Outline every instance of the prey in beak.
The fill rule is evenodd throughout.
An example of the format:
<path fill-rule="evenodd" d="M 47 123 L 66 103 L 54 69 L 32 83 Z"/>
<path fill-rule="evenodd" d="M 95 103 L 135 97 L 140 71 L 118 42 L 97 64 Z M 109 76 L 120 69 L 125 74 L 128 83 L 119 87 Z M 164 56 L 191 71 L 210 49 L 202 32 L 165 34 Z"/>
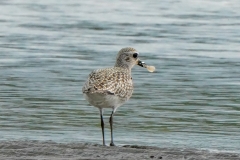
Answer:
<path fill-rule="evenodd" d="M 138 60 L 137 62 L 137 66 L 138 65 L 142 67 L 147 68 L 148 71 L 150 72 L 154 72 L 155 71 L 155 67 L 153 66 L 149 66 L 146 64 L 145 63 L 145 62 Z"/>

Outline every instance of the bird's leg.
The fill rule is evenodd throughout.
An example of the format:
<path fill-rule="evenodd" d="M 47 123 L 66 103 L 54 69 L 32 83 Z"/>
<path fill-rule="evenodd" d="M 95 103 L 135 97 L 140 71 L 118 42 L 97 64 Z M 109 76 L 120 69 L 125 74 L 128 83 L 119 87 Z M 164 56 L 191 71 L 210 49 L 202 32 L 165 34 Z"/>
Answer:
<path fill-rule="evenodd" d="M 104 129 L 104 125 L 103 114 L 102 109 L 100 109 L 100 114 L 101 122 L 102 134 L 103 142 L 103 146 L 106 146 L 105 141 Z"/>
<path fill-rule="evenodd" d="M 110 146 L 115 146 L 115 145 L 113 141 L 113 117 L 114 111 L 112 111 L 112 113 L 109 119 L 110 126 L 111 132 L 111 141 Z"/>

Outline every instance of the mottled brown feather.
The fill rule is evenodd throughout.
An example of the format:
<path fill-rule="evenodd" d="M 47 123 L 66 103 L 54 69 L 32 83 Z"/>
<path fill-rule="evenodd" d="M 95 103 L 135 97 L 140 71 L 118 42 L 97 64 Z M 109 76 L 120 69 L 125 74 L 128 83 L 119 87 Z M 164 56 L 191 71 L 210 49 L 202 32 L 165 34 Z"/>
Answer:
<path fill-rule="evenodd" d="M 96 70 L 91 73 L 88 78 L 83 88 L 83 93 L 97 93 L 114 95 L 119 97 L 128 99 L 131 97 L 133 90 L 133 85 L 130 71 L 127 69 L 119 67 L 110 67 L 112 68 L 100 69 Z"/>

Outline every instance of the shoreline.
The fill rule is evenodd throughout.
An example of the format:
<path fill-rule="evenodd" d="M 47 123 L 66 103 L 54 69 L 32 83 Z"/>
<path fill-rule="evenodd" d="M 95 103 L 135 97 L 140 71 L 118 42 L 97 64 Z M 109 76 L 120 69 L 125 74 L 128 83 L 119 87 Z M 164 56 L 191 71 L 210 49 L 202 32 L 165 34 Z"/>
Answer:
<path fill-rule="evenodd" d="M 100 144 L 78 143 L 58 143 L 51 141 L 0 141 L 0 159 L 8 160 L 11 159 L 26 160 L 24 159 L 39 160 L 45 159 L 58 160 L 71 160 L 90 159 L 94 159 L 98 160 L 103 159 L 113 159 L 117 160 L 124 159 L 151 159 L 174 160 L 224 160 L 240 160 L 240 153 L 218 152 L 211 152 L 206 150 L 194 149 L 165 148 L 161 148 L 149 146 L 126 145 L 122 146 L 116 146 L 112 147 L 99 145 Z"/>

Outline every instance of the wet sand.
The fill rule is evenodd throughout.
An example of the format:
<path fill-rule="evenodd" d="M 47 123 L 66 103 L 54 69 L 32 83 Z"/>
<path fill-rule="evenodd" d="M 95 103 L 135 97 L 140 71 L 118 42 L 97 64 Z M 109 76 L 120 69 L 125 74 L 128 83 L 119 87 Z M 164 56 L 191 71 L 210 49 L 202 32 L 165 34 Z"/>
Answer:
<path fill-rule="evenodd" d="M 43 141 L 45 142 L 37 141 L 2 141 L 0 144 L 0 159 L 9 160 L 9 159 L 26 160 L 41 160 L 45 159 L 58 160 L 70 160 L 93 159 L 113 159 L 117 160 L 124 159 L 151 159 L 174 160 L 240 160 L 240 154 L 235 153 L 221 152 L 210 152 L 205 150 L 189 149 L 160 148 L 156 147 L 144 146 L 138 146 L 130 145 L 114 147 L 104 147 L 100 145 L 96 144 L 72 143 L 57 143 L 50 141 Z"/>

